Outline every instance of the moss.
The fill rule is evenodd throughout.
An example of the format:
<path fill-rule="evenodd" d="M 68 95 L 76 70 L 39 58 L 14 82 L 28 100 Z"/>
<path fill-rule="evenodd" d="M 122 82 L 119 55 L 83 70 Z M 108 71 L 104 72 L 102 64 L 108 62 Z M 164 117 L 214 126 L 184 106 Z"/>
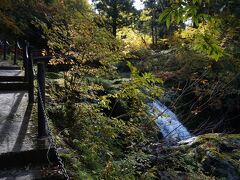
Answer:
<path fill-rule="evenodd" d="M 236 179 L 240 177 L 240 134 L 225 135 L 223 134 L 206 134 L 201 136 L 200 136 L 190 145 L 182 145 L 177 147 L 171 148 L 165 148 L 158 156 L 158 160 L 156 165 L 158 173 L 161 178 L 162 174 L 158 172 L 164 172 L 172 178 L 184 179 L 184 177 L 191 179 Z M 162 154 L 165 151 L 166 154 Z M 178 175 L 181 174 L 181 176 Z"/>
<path fill-rule="evenodd" d="M 48 79 L 59 79 L 63 78 L 63 73 L 61 72 L 56 73 L 54 72 L 47 72 L 47 74 L 46 75 Z"/>

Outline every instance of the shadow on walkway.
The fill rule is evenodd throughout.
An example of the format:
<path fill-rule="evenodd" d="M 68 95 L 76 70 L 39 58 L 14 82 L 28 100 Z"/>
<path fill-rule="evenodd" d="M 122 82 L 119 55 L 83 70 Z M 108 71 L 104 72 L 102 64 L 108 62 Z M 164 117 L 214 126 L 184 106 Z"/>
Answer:
<path fill-rule="evenodd" d="M 25 112 L 21 126 L 19 131 L 18 136 L 16 140 L 13 148 L 12 151 L 16 152 L 21 150 L 23 145 L 24 140 L 27 133 L 29 122 L 31 116 L 33 104 L 31 103 L 29 103 Z"/>
<path fill-rule="evenodd" d="M 11 152 L 18 152 L 22 149 L 24 143 L 25 138 L 27 134 L 29 123 L 30 118 L 31 116 L 33 104 L 27 104 L 27 109 L 26 107 L 26 103 L 28 103 L 27 98 L 25 102 L 25 97 L 23 100 L 23 98 L 26 93 L 27 92 L 23 92 L 15 94 L 14 95 L 14 96 L 10 98 L 15 98 L 16 95 L 18 95 L 16 100 L 15 100 L 13 105 L 5 120 L 1 126 L 0 133 L 0 144 L 1 144 L 7 148 L 6 151 Z M 18 110 L 20 106 L 24 106 L 24 109 L 18 112 Z M 8 94 L 5 95 L 8 96 Z"/>

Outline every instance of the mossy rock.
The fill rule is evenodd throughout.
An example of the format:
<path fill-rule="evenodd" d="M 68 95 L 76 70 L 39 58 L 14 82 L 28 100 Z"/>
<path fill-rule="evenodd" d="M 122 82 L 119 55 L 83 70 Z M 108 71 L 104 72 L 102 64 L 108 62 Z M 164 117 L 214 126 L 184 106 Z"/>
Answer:
<path fill-rule="evenodd" d="M 156 166 L 158 170 L 156 174 L 161 178 L 165 176 L 168 179 L 215 179 L 240 180 L 240 134 L 233 134 L 229 135 L 223 134 L 206 134 L 198 137 L 192 143 L 188 144 L 171 147 L 162 147 L 157 156 Z"/>
<path fill-rule="evenodd" d="M 48 79 L 59 79 L 64 77 L 62 76 L 64 76 L 62 72 L 54 73 L 56 72 L 47 72 L 47 74 L 46 75 Z"/>

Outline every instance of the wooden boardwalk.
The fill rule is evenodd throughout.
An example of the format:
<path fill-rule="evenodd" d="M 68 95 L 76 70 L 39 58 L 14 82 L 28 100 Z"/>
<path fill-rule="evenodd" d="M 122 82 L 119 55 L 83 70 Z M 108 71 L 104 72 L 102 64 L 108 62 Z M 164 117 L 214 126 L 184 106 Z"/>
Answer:
<path fill-rule="evenodd" d="M 28 98 L 28 83 L 24 81 L 24 71 L 20 70 L 17 66 L 11 65 L 5 61 L 0 62 L 0 179 L 15 179 L 13 180 L 22 179 L 64 179 L 57 173 L 58 171 L 55 163 L 51 163 L 48 161 L 49 157 L 52 162 L 56 162 L 56 157 L 53 155 L 51 147 L 48 154 L 49 146 L 48 139 L 40 140 L 37 137 L 37 124 L 36 103 L 29 103 Z"/>

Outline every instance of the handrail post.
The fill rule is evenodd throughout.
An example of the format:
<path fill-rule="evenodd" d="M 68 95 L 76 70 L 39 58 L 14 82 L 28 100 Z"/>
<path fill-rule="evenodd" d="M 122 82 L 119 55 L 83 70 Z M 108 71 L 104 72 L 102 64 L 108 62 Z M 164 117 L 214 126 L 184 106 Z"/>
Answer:
<path fill-rule="evenodd" d="M 38 67 L 37 65 L 38 71 L 37 77 L 38 79 L 38 113 L 38 138 L 42 138 L 47 137 L 46 121 L 45 116 L 45 63 L 38 63 Z"/>
<path fill-rule="evenodd" d="M 29 57 L 28 52 L 28 44 L 27 41 L 23 49 L 24 52 L 23 53 L 24 56 L 23 59 L 24 62 L 23 63 L 25 71 L 25 75 L 24 78 L 25 82 L 27 82 L 29 77 L 28 74 L 28 57 L 29 59 L 28 55 Z"/>
<path fill-rule="evenodd" d="M 16 65 L 17 57 L 18 53 L 17 52 L 17 40 L 15 41 L 14 52 L 14 60 L 13 64 Z"/>
<path fill-rule="evenodd" d="M 4 43 L 3 48 L 3 60 L 7 60 L 6 55 L 7 57 L 7 43 L 6 38 L 3 43 Z"/>
<path fill-rule="evenodd" d="M 33 68 L 33 64 L 31 50 L 30 46 L 28 45 L 29 48 L 28 53 L 29 54 L 28 57 L 28 65 L 29 63 L 28 70 L 29 70 L 28 74 L 29 78 L 28 76 L 29 84 L 29 103 L 33 103 L 34 101 L 34 77 Z"/>

